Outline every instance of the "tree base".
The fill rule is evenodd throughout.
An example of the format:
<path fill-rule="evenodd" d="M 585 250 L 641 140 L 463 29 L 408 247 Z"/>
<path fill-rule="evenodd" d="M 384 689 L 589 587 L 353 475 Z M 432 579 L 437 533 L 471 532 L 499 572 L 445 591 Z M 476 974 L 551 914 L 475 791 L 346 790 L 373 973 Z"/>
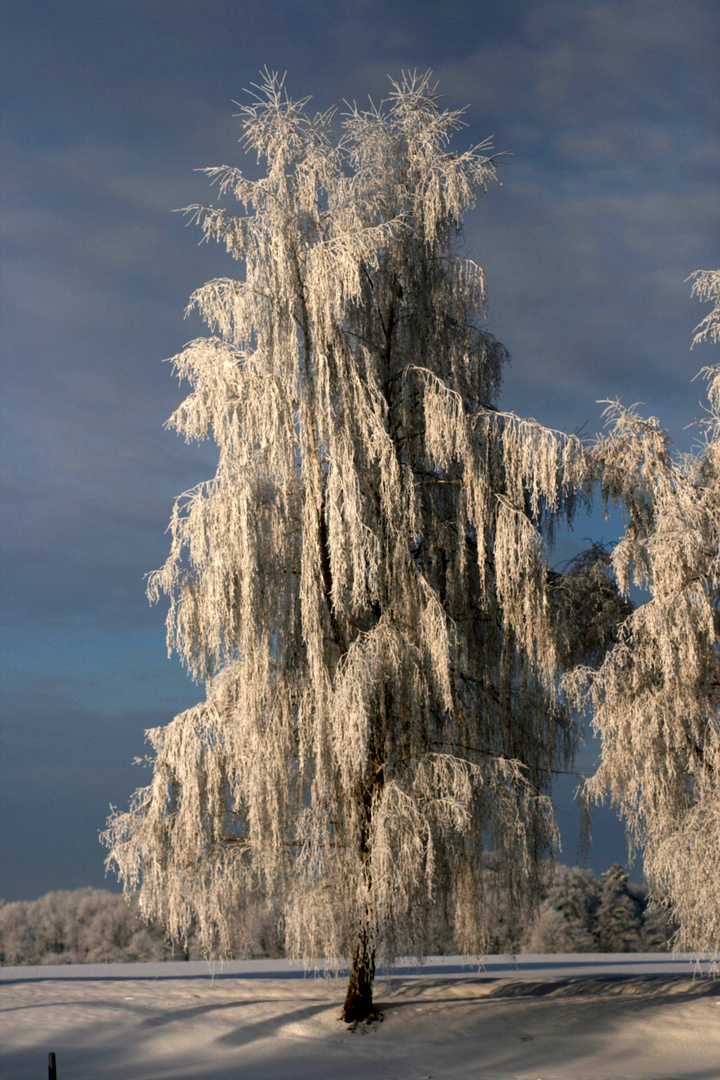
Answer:
<path fill-rule="evenodd" d="M 366 995 L 354 994 L 349 990 L 346 1000 L 337 1018 L 354 1027 L 361 1023 L 381 1022 L 383 1018 L 382 1013 L 377 1010 L 373 1003 L 371 994 Z"/>
<path fill-rule="evenodd" d="M 348 1030 L 353 1032 L 359 1029 L 362 1031 L 373 1024 L 382 1022 L 384 1018 L 382 1012 L 373 1008 L 365 1017 L 362 1021 L 358 1019 L 350 1020 L 346 1017 L 344 1008 L 338 1017 L 338 1020 L 343 1021 L 347 1024 Z"/>
<path fill-rule="evenodd" d="M 377 1021 L 382 1019 L 381 1014 L 374 1008 L 372 994 L 375 969 L 374 954 L 367 949 L 364 937 L 357 946 L 351 971 L 345 1000 L 339 1019 L 350 1025 L 356 1026 L 360 1023 Z"/>

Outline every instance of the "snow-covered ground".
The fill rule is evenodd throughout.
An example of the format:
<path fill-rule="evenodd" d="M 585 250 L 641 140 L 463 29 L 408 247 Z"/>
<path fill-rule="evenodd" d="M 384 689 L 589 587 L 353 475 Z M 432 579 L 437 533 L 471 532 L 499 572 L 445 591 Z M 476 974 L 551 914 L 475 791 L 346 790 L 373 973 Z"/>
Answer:
<path fill-rule="evenodd" d="M 720 979 L 709 978 L 687 958 L 636 955 L 534 956 L 489 959 L 484 970 L 463 968 L 461 958 L 430 958 L 420 973 L 409 967 L 378 981 L 375 995 L 385 1021 L 352 1031 L 336 1020 L 345 982 L 311 977 L 282 961 L 234 962 L 215 969 L 196 963 L 97 965 L 33 968 L 0 968 L 0 1075 L 3 1080 L 45 1080 L 49 1050 L 57 1054 L 58 1080 L 212 1080 L 363 1080 L 377 1077 L 386 1080 L 521 1080 L 720 1080 Z"/>

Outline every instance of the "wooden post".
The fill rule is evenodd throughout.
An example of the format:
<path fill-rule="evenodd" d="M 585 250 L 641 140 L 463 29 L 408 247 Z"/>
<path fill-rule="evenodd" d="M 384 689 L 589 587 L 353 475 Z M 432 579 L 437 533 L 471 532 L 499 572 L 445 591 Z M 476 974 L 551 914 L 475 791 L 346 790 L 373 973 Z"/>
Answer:
<path fill-rule="evenodd" d="M 54 1052 L 50 1052 L 48 1056 L 48 1080 L 57 1080 L 56 1061 L 56 1055 Z"/>

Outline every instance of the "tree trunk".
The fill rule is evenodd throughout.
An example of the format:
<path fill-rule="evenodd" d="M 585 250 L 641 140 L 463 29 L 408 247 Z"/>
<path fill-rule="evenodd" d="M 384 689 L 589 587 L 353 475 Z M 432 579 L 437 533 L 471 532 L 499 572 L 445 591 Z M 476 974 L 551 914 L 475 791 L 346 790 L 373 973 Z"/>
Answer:
<path fill-rule="evenodd" d="M 375 952 L 369 948 L 366 932 L 361 931 L 355 950 L 345 1002 L 339 1018 L 349 1024 L 353 1024 L 367 1020 L 379 1020 L 381 1015 L 374 1008 L 372 994 L 375 971 Z"/>

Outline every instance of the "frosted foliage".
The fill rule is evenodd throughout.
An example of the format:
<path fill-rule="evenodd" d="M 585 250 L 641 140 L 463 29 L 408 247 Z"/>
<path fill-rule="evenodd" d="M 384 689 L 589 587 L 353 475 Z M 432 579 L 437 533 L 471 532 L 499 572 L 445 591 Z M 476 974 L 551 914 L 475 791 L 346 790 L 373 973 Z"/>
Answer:
<path fill-rule="evenodd" d="M 626 817 L 632 842 L 644 851 L 645 872 L 656 899 L 667 905 L 680 927 L 675 944 L 682 948 L 720 953 L 720 896 L 716 887 L 720 841 L 720 368 L 714 366 L 703 371 L 710 381 L 709 408 L 703 422 L 704 434 L 696 453 L 675 458 L 656 420 L 646 421 L 614 404 L 610 411 L 611 431 L 596 447 L 606 495 L 626 508 L 626 534 L 612 556 L 621 588 L 628 590 L 632 577 L 646 583 L 650 597 L 627 618 L 616 643 L 596 672 L 578 670 L 571 679 L 579 703 L 589 703 L 603 744 L 601 766 L 589 785 L 596 798 L 610 797 Z M 717 304 L 720 272 L 702 272 L 696 276 L 694 290 Z M 707 336 L 713 339 L 712 321 L 706 322 Z"/>
<path fill-rule="evenodd" d="M 713 301 L 713 308 L 695 328 L 693 340 L 693 346 L 709 339 L 713 343 L 720 343 L 720 270 L 698 270 L 693 273 L 688 280 L 693 280 L 692 295 L 696 295 L 702 301 Z"/>
<path fill-rule="evenodd" d="M 567 915 L 551 906 L 546 901 L 540 906 L 538 918 L 523 942 L 523 951 L 530 954 L 589 953 L 596 951 L 596 944 L 592 935 L 579 919 Z"/>
<path fill-rule="evenodd" d="M 144 925 L 133 906 L 126 904 L 121 897 L 104 891 L 87 888 L 73 891 L 55 891 L 33 901 L 0 902 L 0 965 L 41 965 L 157 961 L 170 958 L 172 952 L 166 943 L 162 927 Z"/>
<path fill-rule="evenodd" d="M 429 77 L 405 76 L 382 105 L 348 109 L 335 136 L 332 113 L 313 116 L 286 95 L 282 80 L 268 72 L 253 101 L 240 112 L 245 144 L 267 168 L 257 181 L 228 165 L 206 170 L 222 197 L 239 202 L 240 212 L 192 206 L 191 217 L 239 263 L 240 280 L 216 279 L 190 299 L 214 335 L 191 342 L 171 363 L 191 391 L 168 423 L 189 441 L 211 437 L 220 451 L 216 476 L 179 497 L 172 514 L 170 557 L 149 580 L 150 598 L 169 597 L 168 645 L 206 685 L 206 700 L 150 733 L 152 780 L 108 826 L 109 859 L 148 917 L 159 916 L 180 940 L 195 922 L 206 951 L 224 952 L 253 895 L 267 893 L 281 903 L 289 955 L 348 959 L 360 935 L 379 957 L 423 946 L 426 913 L 440 896 L 452 911 L 463 949 L 481 953 L 488 938 L 482 874 L 487 851 L 504 867 L 504 887 L 516 914 L 534 901 L 541 883 L 540 861 L 556 844 L 550 792 L 552 773 L 570 762 L 577 734 L 557 690 L 557 660 L 545 544 L 555 519 L 587 497 L 590 464 L 580 441 L 494 409 L 505 351 L 485 328 L 483 271 L 458 253 L 459 222 L 497 172 L 485 144 L 458 154 L 447 148 L 461 114 L 440 109 Z"/>

